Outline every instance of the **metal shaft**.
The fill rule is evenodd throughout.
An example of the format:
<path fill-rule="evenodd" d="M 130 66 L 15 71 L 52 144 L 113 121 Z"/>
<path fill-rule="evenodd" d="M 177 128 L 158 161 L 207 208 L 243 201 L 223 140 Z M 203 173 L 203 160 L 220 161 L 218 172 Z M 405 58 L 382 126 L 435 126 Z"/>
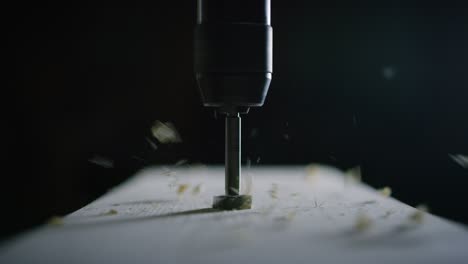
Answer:
<path fill-rule="evenodd" d="M 235 115 L 230 114 L 226 115 L 225 124 L 225 189 L 226 195 L 240 195 L 241 168 L 241 119 L 238 113 L 234 114 Z"/>

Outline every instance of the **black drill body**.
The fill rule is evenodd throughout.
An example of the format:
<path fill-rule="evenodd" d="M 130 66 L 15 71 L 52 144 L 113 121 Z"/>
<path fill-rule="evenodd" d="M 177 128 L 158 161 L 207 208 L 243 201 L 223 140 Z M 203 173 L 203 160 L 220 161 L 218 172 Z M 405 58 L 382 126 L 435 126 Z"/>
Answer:
<path fill-rule="evenodd" d="M 206 107 L 215 107 L 217 111 L 226 115 L 226 143 L 225 148 L 226 184 L 226 195 L 230 201 L 240 195 L 240 180 L 241 176 L 240 165 L 240 131 L 241 127 L 239 114 L 247 113 L 250 107 L 258 107 L 263 105 L 271 81 L 273 69 L 272 54 L 272 28 L 270 24 L 270 0 L 198 0 L 197 23 L 195 30 L 194 68 L 203 103 Z M 224 204 L 222 209 L 242 209 L 234 207 Z"/>

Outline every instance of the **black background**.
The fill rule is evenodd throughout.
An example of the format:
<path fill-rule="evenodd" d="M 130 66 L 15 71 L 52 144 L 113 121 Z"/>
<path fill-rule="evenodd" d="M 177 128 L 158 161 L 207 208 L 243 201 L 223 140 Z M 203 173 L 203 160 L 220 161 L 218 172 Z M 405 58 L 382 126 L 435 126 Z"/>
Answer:
<path fill-rule="evenodd" d="M 223 160 L 223 119 L 214 119 L 213 110 L 202 108 L 193 73 L 193 33 L 196 10 L 196 1 L 155 1 L 140 7 L 93 6 L 67 8 L 44 2 L 38 7 L 19 4 L 4 10 L 5 60 L 6 88 L 2 96 L 4 103 L 4 136 L 2 184 L 3 217 L 2 235 L 9 235 L 41 223 L 51 216 L 69 213 L 88 203 L 144 166 L 155 164 L 172 164 L 181 159 L 208 164 L 221 164 Z M 349 6 L 338 4 L 325 6 L 309 1 L 272 1 L 272 25 L 274 29 L 274 71 L 272 84 L 264 107 L 252 110 L 243 120 L 243 159 L 260 160 L 260 164 L 306 164 L 310 162 L 326 163 L 345 169 L 361 164 L 364 181 L 376 187 L 391 186 L 395 197 L 409 204 L 427 203 L 435 214 L 468 223 L 466 197 L 468 171 L 451 159 L 448 153 L 468 155 L 468 47 L 467 38 L 468 12 L 464 6 L 444 7 L 427 3 L 413 6 Z M 146 142 L 153 120 L 170 121 L 178 128 L 183 140 L 182 144 L 160 145 L 156 151 Z M 115 167 L 106 169 L 88 161 L 96 155 L 112 159 Z"/>

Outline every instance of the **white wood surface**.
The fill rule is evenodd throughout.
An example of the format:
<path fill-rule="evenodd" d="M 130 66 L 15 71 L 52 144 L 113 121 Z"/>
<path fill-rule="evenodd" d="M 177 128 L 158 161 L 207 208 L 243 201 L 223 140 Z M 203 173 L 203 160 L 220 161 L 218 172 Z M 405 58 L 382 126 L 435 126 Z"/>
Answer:
<path fill-rule="evenodd" d="M 468 231 L 465 227 L 429 214 L 420 213 L 415 209 L 391 198 L 387 198 L 363 184 L 350 182 L 339 170 L 322 166 L 315 166 L 312 172 L 304 167 L 261 167 L 244 170 L 245 182 L 251 181 L 254 209 L 245 211 L 215 212 L 210 211 L 213 196 L 224 193 L 224 172 L 222 167 L 182 167 L 175 168 L 147 168 L 128 181 L 87 206 L 65 217 L 63 225 L 47 225 L 25 233 L 3 244 L 0 249 L 0 263 L 309 263 L 454 263 L 468 263 Z M 177 193 L 180 184 L 190 184 L 189 188 L 182 194 Z M 200 193 L 195 189 L 196 185 L 201 186 Z M 417 221 L 411 218 L 416 212 Z"/>

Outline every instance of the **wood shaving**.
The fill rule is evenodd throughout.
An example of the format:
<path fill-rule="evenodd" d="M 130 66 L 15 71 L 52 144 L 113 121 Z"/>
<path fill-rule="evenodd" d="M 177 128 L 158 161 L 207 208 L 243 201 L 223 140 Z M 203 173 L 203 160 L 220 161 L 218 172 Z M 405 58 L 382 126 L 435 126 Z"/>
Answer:
<path fill-rule="evenodd" d="M 177 190 L 178 191 L 176 191 L 179 196 L 184 194 L 189 187 L 189 184 L 179 184 Z"/>
<path fill-rule="evenodd" d="M 357 119 L 356 115 L 353 114 L 352 119 L 354 128 L 355 127 L 357 127 Z"/>
<path fill-rule="evenodd" d="M 251 236 L 251 232 L 248 231 L 244 229 L 240 229 L 236 230 L 233 237 L 238 240 L 242 241 L 244 244 L 247 241 L 252 239 Z"/>
<path fill-rule="evenodd" d="M 178 174 L 175 171 L 170 169 L 171 168 L 165 167 L 163 169 L 162 175 L 170 177 L 174 177 Z"/>
<path fill-rule="evenodd" d="M 138 156 L 134 155 L 132 155 L 131 158 L 136 160 L 142 162 L 146 163 L 147 161 L 144 159 Z"/>
<path fill-rule="evenodd" d="M 146 137 L 145 138 L 146 140 L 150 146 L 153 150 L 157 150 L 158 148 L 158 147 L 155 142 L 153 142 L 150 138 Z"/>
<path fill-rule="evenodd" d="M 386 197 L 390 197 L 392 193 L 392 191 L 390 187 L 386 186 L 386 187 L 379 189 L 378 191 L 382 196 Z"/>
<path fill-rule="evenodd" d="M 361 203 L 360 204 L 365 206 L 366 205 L 376 204 L 378 202 L 374 200 L 367 200 L 369 201 L 364 201 Z"/>
<path fill-rule="evenodd" d="M 383 216 L 382 214 L 382 218 L 387 218 L 394 213 L 396 212 L 392 210 L 388 210 L 388 212 L 387 210 Z"/>
<path fill-rule="evenodd" d="M 205 169 L 208 167 L 205 164 L 197 162 L 190 164 L 187 166 L 191 169 Z"/>
<path fill-rule="evenodd" d="M 350 182 L 354 182 L 354 183 L 363 181 L 362 180 L 361 167 L 359 166 L 357 166 L 350 169 L 345 172 L 345 181 Z"/>
<path fill-rule="evenodd" d="M 119 214 L 117 213 L 119 212 L 114 209 L 110 209 L 110 210 L 100 215 L 103 216 L 107 216 Z"/>
<path fill-rule="evenodd" d="M 173 165 L 176 167 L 181 166 L 188 163 L 188 160 L 184 159 L 182 159 L 178 161 Z"/>
<path fill-rule="evenodd" d="M 277 221 L 284 222 L 289 222 L 293 221 L 297 213 L 295 211 L 291 211 L 293 212 L 289 212 L 287 215 L 280 217 L 278 217 L 273 220 Z"/>
<path fill-rule="evenodd" d="M 278 185 L 275 183 L 273 183 L 270 190 L 268 191 L 271 198 L 273 199 L 277 199 L 278 197 Z"/>
<path fill-rule="evenodd" d="M 321 202 L 319 203 L 315 197 L 314 199 L 314 204 L 313 208 L 324 208 L 322 207 L 324 203 L 325 202 Z"/>
<path fill-rule="evenodd" d="M 258 129 L 256 128 L 254 128 L 250 131 L 249 138 L 253 138 L 257 137 L 258 133 Z"/>
<path fill-rule="evenodd" d="M 252 192 L 252 175 L 248 172 L 247 172 L 244 177 L 242 182 L 243 189 L 242 187 L 243 194 L 248 195 L 250 195 Z"/>
<path fill-rule="evenodd" d="M 114 166 L 114 161 L 108 158 L 102 156 L 96 155 L 95 155 L 90 159 L 88 160 L 89 162 L 97 165 L 104 168 L 113 168 Z"/>
<path fill-rule="evenodd" d="M 250 172 L 251 166 L 251 162 L 250 158 L 247 158 L 246 165 L 246 170 L 247 172 L 241 181 L 241 192 L 246 195 L 250 195 L 252 191 L 252 176 Z"/>
<path fill-rule="evenodd" d="M 319 169 L 317 165 L 313 164 L 309 164 L 311 165 L 306 166 L 306 174 L 311 176 L 316 174 L 317 173 Z"/>
<path fill-rule="evenodd" d="M 265 217 L 271 215 L 275 209 L 275 206 L 274 205 L 270 205 L 270 206 L 264 208 L 260 210 L 260 213 L 263 214 L 261 215 Z"/>
<path fill-rule="evenodd" d="M 52 217 L 47 221 L 47 225 L 54 226 L 62 226 L 64 224 L 63 217 L 59 216 L 54 216 Z"/>
<path fill-rule="evenodd" d="M 198 184 L 193 188 L 192 192 L 192 196 L 193 194 L 194 196 L 200 194 L 200 193 L 202 189 L 202 184 Z"/>
<path fill-rule="evenodd" d="M 356 219 L 355 226 L 354 226 L 356 230 L 361 232 L 366 230 L 370 228 L 372 225 L 373 224 L 372 219 L 371 219 L 366 215 L 362 213 L 360 213 L 357 217 Z"/>
<path fill-rule="evenodd" d="M 164 144 L 169 143 L 178 143 L 182 142 L 180 135 L 173 124 L 169 122 L 164 123 L 160 121 L 156 120 L 151 128 L 152 135 L 160 142 Z"/>
<path fill-rule="evenodd" d="M 449 155 L 452 159 L 453 160 L 458 164 L 463 167 L 463 168 L 468 169 L 468 155 L 454 154 L 449 154 Z"/>
<path fill-rule="evenodd" d="M 295 212 L 297 211 L 291 211 L 293 212 L 289 212 L 286 216 L 287 217 L 285 217 L 287 221 L 291 221 L 295 218 L 297 213 Z"/>
<path fill-rule="evenodd" d="M 237 195 L 239 195 L 239 190 L 233 187 L 230 187 L 229 190 Z"/>
<path fill-rule="evenodd" d="M 409 216 L 409 220 L 415 223 L 420 224 L 423 222 L 425 213 L 427 213 L 429 210 L 427 206 L 423 204 L 416 206 L 416 211 L 410 214 Z"/>
<path fill-rule="evenodd" d="M 306 181 L 312 185 L 317 181 L 319 175 L 319 171 L 320 171 L 319 165 L 313 164 L 311 164 L 307 166 L 305 170 L 306 170 Z"/>
<path fill-rule="evenodd" d="M 168 186 L 171 190 L 172 189 L 176 187 L 178 183 L 178 179 L 175 177 L 171 177 L 171 181 L 170 179 Z"/>

